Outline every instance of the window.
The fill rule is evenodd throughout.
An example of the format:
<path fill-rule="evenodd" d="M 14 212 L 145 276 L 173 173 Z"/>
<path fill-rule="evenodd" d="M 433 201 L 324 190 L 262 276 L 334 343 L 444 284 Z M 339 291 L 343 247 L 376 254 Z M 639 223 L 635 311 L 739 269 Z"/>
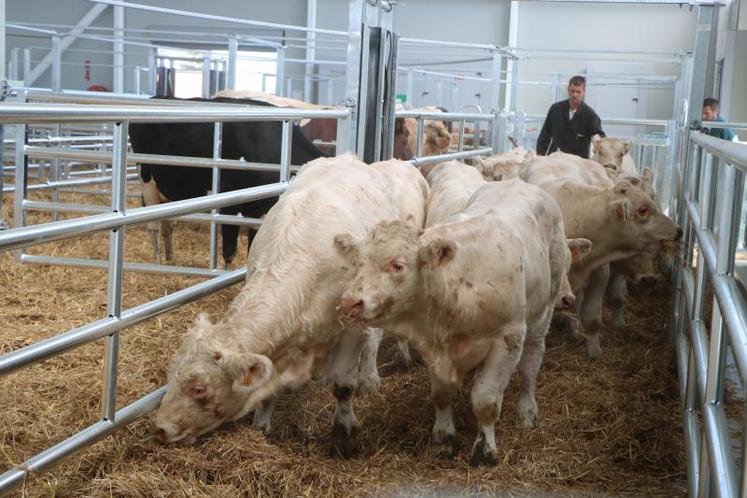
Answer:
<path fill-rule="evenodd" d="M 159 65 L 169 68 L 173 67 L 174 96 L 180 98 L 200 97 L 203 93 L 203 55 L 207 55 L 213 60 L 221 63 L 212 67 L 213 71 L 225 71 L 228 58 L 228 50 L 201 50 L 158 47 Z M 277 64 L 277 52 L 239 50 L 237 56 L 236 90 L 244 90 L 275 93 Z M 211 93 L 217 90 L 216 85 L 211 85 Z"/>

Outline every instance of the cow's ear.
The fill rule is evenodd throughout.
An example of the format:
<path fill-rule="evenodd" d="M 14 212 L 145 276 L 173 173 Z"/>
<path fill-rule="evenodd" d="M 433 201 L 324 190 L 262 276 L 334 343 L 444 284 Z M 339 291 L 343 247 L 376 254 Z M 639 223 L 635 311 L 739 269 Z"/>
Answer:
<path fill-rule="evenodd" d="M 598 144 L 602 137 L 598 134 L 596 134 L 592 136 L 592 140 L 591 140 L 593 148 L 593 152 L 597 154 L 598 148 Z"/>
<path fill-rule="evenodd" d="M 623 141 L 623 148 L 624 154 L 628 154 L 630 150 L 632 145 L 631 142 L 626 140 L 627 141 Z"/>
<path fill-rule="evenodd" d="M 625 179 L 621 179 L 616 182 L 614 188 L 616 193 L 624 195 L 632 188 L 633 188 L 633 184 L 629 180 Z"/>
<path fill-rule="evenodd" d="M 333 244 L 338 253 L 343 256 L 348 264 L 353 264 L 357 258 L 359 249 L 357 243 L 352 235 L 348 233 L 342 233 L 334 236 Z"/>
<path fill-rule="evenodd" d="M 533 150 L 528 150 L 524 158 L 524 162 L 529 161 L 537 158 L 537 155 L 535 151 Z"/>
<path fill-rule="evenodd" d="M 642 172 L 641 176 L 642 180 L 647 181 L 651 181 L 652 183 L 653 179 L 654 173 L 652 169 L 648 167 L 645 167 Z"/>
<path fill-rule="evenodd" d="M 576 238 L 572 239 L 568 239 L 568 246 L 571 251 L 572 257 L 572 263 L 579 263 L 591 252 L 592 248 L 592 241 L 588 239 L 582 238 Z"/>
<path fill-rule="evenodd" d="M 623 199 L 613 203 L 614 208 L 617 215 L 623 222 L 627 222 L 630 218 L 631 204 L 627 199 Z"/>
<path fill-rule="evenodd" d="M 439 238 L 432 241 L 425 246 L 420 248 L 418 255 L 419 264 L 421 268 L 433 269 L 447 263 L 453 259 L 456 251 L 456 243 Z"/>
<path fill-rule="evenodd" d="M 235 392 L 249 392 L 254 390 L 266 383 L 269 380 L 273 370 L 273 363 L 268 357 L 263 355 L 250 353 L 239 353 L 235 354 L 224 354 L 220 361 L 227 376 L 233 380 L 232 386 Z"/>

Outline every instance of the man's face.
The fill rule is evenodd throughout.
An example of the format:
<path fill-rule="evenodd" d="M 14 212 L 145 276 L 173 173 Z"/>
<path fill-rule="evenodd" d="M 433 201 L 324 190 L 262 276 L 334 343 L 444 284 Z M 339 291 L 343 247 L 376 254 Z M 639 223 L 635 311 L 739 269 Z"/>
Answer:
<path fill-rule="evenodd" d="M 702 120 L 705 121 L 714 121 L 718 116 L 718 110 L 717 110 L 710 106 L 705 106 L 704 108 L 703 106 L 702 116 Z"/>
<path fill-rule="evenodd" d="M 576 107 L 583 101 L 585 94 L 585 85 L 569 85 L 568 90 L 568 94 L 570 103 L 572 107 Z"/>

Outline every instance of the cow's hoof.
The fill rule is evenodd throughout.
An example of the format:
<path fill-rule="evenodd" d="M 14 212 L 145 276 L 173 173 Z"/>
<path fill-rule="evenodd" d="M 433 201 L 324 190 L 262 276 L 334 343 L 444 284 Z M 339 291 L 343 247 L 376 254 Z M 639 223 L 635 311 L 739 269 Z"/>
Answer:
<path fill-rule="evenodd" d="M 496 466 L 498 461 L 497 451 L 488 447 L 481 433 L 473 446 L 470 463 L 473 467 L 479 467 L 483 465 L 490 466 Z"/>
<path fill-rule="evenodd" d="M 521 397 L 518 402 L 517 409 L 518 414 L 522 427 L 527 428 L 533 428 L 537 426 L 538 410 L 536 402 L 533 398 L 526 396 L 528 397 Z"/>
<path fill-rule="evenodd" d="M 380 391 L 381 379 L 377 370 L 366 375 L 360 375 L 358 381 L 357 394 L 374 394 Z"/>
<path fill-rule="evenodd" d="M 455 434 L 451 433 L 440 432 L 433 432 L 433 449 L 438 458 L 452 460 L 457 453 L 457 446 Z"/>
<path fill-rule="evenodd" d="M 587 341 L 587 355 L 589 359 L 595 360 L 601 358 L 602 352 L 599 342 L 599 338 L 594 338 Z"/>
<path fill-rule="evenodd" d="M 358 453 L 360 448 L 357 438 L 357 433 L 358 431 L 356 426 L 351 427 L 349 431 L 344 425 L 337 423 L 333 425 L 331 436 L 331 450 L 330 448 L 331 457 L 336 458 L 350 458 L 354 456 Z"/>

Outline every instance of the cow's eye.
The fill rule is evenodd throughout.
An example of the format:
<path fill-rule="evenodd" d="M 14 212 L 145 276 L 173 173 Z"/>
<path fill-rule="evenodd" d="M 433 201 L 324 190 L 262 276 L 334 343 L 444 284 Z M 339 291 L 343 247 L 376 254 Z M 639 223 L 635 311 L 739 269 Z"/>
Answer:
<path fill-rule="evenodd" d="M 647 217 L 651 212 L 651 209 L 647 206 L 642 206 L 638 211 L 639 215 L 643 217 Z"/>
<path fill-rule="evenodd" d="M 404 260 L 400 259 L 395 259 L 389 264 L 388 271 L 390 273 L 397 273 L 401 272 L 406 268 L 406 264 Z"/>

